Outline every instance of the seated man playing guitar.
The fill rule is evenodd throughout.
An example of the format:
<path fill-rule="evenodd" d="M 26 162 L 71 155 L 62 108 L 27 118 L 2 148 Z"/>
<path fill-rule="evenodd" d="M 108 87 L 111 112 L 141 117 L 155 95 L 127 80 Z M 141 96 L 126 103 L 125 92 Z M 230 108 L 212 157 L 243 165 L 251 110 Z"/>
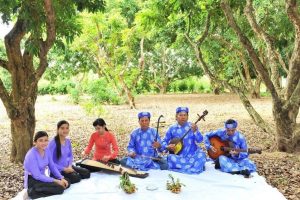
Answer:
<path fill-rule="evenodd" d="M 168 160 L 169 170 L 190 174 L 198 174 L 204 171 L 204 165 L 206 161 L 206 157 L 204 152 L 202 150 L 197 144 L 203 141 L 203 137 L 198 129 L 196 123 L 192 123 L 188 122 L 188 117 L 189 109 L 186 107 L 178 107 L 176 110 L 176 117 L 177 123 L 170 126 L 162 143 L 163 147 L 169 150 Z M 207 114 L 207 110 L 206 113 L 199 118 L 197 122 Z M 179 149 L 177 148 L 179 145 Z"/>
<path fill-rule="evenodd" d="M 163 158 L 158 156 L 158 150 L 161 150 L 161 143 L 160 145 L 161 140 L 157 130 L 153 128 L 149 127 L 150 121 L 151 116 L 149 112 L 140 112 L 138 115 L 138 121 L 141 127 L 133 130 L 130 136 L 130 140 L 127 149 L 128 150 L 127 157 L 124 157 L 121 161 L 121 165 L 131 168 L 146 171 L 150 169 L 159 169 L 164 170 L 168 169 L 167 161 Z"/>
<path fill-rule="evenodd" d="M 240 132 L 236 130 L 238 122 L 232 119 L 230 119 L 225 122 L 225 128 L 210 132 L 207 133 L 204 138 L 204 142 L 209 155 L 211 158 L 215 159 L 215 169 L 221 169 L 221 171 L 233 174 L 241 174 L 248 178 L 252 172 L 256 172 L 256 166 L 253 162 L 248 159 L 248 150 L 246 140 L 244 136 Z"/>

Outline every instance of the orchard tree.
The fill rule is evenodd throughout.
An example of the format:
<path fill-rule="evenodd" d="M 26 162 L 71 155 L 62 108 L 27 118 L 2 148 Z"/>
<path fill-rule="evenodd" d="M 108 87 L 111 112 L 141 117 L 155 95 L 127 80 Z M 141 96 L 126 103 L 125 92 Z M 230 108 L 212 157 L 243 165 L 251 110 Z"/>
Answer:
<path fill-rule="evenodd" d="M 264 29 L 263 25 L 257 21 L 257 10 L 259 10 L 259 1 L 247 0 L 244 9 L 244 13 L 251 27 L 255 34 L 256 39 L 261 41 L 264 45 L 266 49 L 265 59 L 268 61 L 265 64 L 259 56 L 255 47 L 251 41 L 243 32 L 233 14 L 234 10 L 231 8 L 230 1 L 226 0 L 221 0 L 221 7 L 225 15 L 229 25 L 235 33 L 241 44 L 246 50 L 254 65 L 256 70 L 259 74 L 271 94 L 273 105 L 273 115 L 275 123 L 277 147 L 281 151 L 293 153 L 292 152 L 300 151 L 299 147 L 300 143 L 300 124 L 296 122 L 299 111 L 300 101 L 300 18 L 299 5 L 296 0 L 285 0 L 284 4 L 279 1 L 274 13 L 275 16 L 273 20 L 274 22 L 278 14 L 276 13 L 284 13 L 283 18 L 287 22 L 286 26 L 292 25 L 294 29 L 292 32 L 294 37 L 285 39 L 290 39 L 292 49 L 290 54 L 286 55 L 286 59 L 283 59 L 276 44 L 277 37 L 272 36 L 267 29 Z M 287 73 L 287 87 L 283 89 L 279 82 L 279 69 L 284 69 Z M 287 59 L 287 63 L 283 61 Z M 271 8 L 270 3 L 268 8 Z"/>
<path fill-rule="evenodd" d="M 162 8 L 164 12 L 164 17 L 155 17 L 160 12 L 154 12 L 156 15 L 149 14 L 148 21 L 160 30 L 164 28 L 168 29 L 174 23 L 172 19 L 176 18 L 178 27 L 174 32 L 177 38 L 183 33 L 189 43 L 193 47 L 197 61 L 205 73 L 212 81 L 225 87 L 238 94 L 245 108 L 253 120 L 262 130 L 273 134 L 277 142 L 273 144 L 279 151 L 294 152 L 300 151 L 300 126 L 296 120 L 299 112 L 300 100 L 300 26 L 299 2 L 295 0 L 276 1 L 260 0 L 247 0 L 243 1 L 223 0 L 219 1 L 211 0 L 188 0 L 182 1 L 158 0 L 151 4 L 148 0 L 150 5 Z M 275 125 L 275 131 L 256 111 L 247 96 L 247 89 L 257 96 L 260 80 L 264 83 L 271 95 L 273 104 L 273 117 Z M 287 76 L 287 86 L 283 87 L 280 81 L 280 76 Z M 251 77 L 256 77 L 255 87 Z M 166 25 L 161 26 L 161 21 Z M 170 39 L 175 38 L 170 35 Z"/>
<path fill-rule="evenodd" d="M 123 1 L 112 0 L 107 5 L 106 13 L 90 14 L 84 14 L 82 19 L 84 24 L 83 33 L 79 38 L 76 38 L 77 44 L 73 47 L 79 51 L 89 52 L 89 54 L 93 56 L 98 65 L 96 71 L 100 77 L 103 77 L 114 87 L 110 89 L 116 91 L 119 95 L 124 97 L 131 108 L 135 108 L 135 100 L 134 96 L 135 88 L 144 68 L 144 41 L 142 31 L 138 30 L 133 22 L 134 18 L 134 13 L 138 10 L 138 6 L 134 0 L 129 0 L 125 1 L 130 5 L 130 9 Z"/>
<path fill-rule="evenodd" d="M 3 23 L 14 23 L 13 27 L 9 33 L 4 37 L 6 55 L 0 59 L 0 66 L 6 70 L 11 76 L 11 90 L 5 87 L 2 80 L 0 78 L 0 97 L 6 109 L 7 114 L 11 121 L 11 133 L 12 137 L 11 158 L 12 162 L 23 162 L 26 153 L 31 147 L 33 143 L 32 139 L 34 134 L 36 121 L 35 114 L 35 105 L 37 97 L 37 91 L 38 83 L 45 71 L 48 65 L 47 55 L 53 46 L 62 47 L 65 41 L 71 43 L 75 36 L 80 34 L 80 30 L 81 26 L 76 19 L 79 12 L 85 10 L 92 12 L 96 12 L 104 9 L 104 0 L 66 0 L 62 1 L 56 0 L 6 0 L 0 2 L 0 12 Z"/>
<path fill-rule="evenodd" d="M 197 65 L 194 59 L 192 59 L 190 55 L 191 51 L 188 47 L 183 47 L 183 46 L 175 48 L 170 47 L 168 48 L 162 43 L 156 43 L 152 49 L 153 50 L 148 49 L 145 53 L 145 68 L 144 79 L 151 85 L 158 89 L 161 94 L 167 93 L 167 89 L 172 81 L 179 79 L 183 79 L 190 76 L 198 76 L 202 75 L 201 71 Z"/>

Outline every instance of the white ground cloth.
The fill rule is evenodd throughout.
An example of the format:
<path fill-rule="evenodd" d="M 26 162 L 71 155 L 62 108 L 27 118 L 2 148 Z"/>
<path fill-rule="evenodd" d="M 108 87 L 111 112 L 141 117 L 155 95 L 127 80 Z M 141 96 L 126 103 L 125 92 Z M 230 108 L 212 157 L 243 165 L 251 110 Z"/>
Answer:
<path fill-rule="evenodd" d="M 48 200 L 78 200 L 93 199 L 102 200 L 125 200 L 129 199 L 144 200 L 199 200 L 213 200 L 217 199 L 228 200 L 282 200 L 286 199 L 277 189 L 267 184 L 264 178 L 256 173 L 253 173 L 253 177 L 247 179 L 240 175 L 232 175 L 215 170 L 212 163 L 206 163 L 206 171 L 198 175 L 190 175 L 178 173 L 170 171 L 152 170 L 148 171 L 150 175 L 144 179 L 130 177 L 130 180 L 137 186 L 138 190 L 133 194 L 126 194 L 123 190 L 119 188 L 119 174 L 98 172 L 92 174 L 90 179 L 83 180 L 79 183 L 73 185 L 62 194 L 49 197 L 43 199 Z M 167 190 L 166 189 L 166 183 L 169 179 L 168 174 L 172 174 L 175 179 L 179 178 L 181 182 L 186 185 L 179 194 L 174 194 Z M 25 189 L 14 198 L 16 200 L 22 199 Z M 152 191 L 146 188 L 157 188 L 156 190 Z"/>

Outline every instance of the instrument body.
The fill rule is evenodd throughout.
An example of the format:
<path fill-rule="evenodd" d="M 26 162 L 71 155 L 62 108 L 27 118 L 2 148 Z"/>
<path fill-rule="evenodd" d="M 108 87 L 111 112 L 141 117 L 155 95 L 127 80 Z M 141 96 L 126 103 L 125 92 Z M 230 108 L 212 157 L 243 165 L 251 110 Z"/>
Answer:
<path fill-rule="evenodd" d="M 172 154 L 176 154 L 176 155 L 180 154 L 183 149 L 183 137 L 181 138 L 175 138 L 171 140 L 170 140 L 169 144 L 175 144 L 174 151 L 170 150 L 169 152 Z"/>
<path fill-rule="evenodd" d="M 92 168 L 97 168 L 105 171 L 114 172 L 122 174 L 126 173 L 125 172 L 129 174 L 129 176 L 140 178 L 146 178 L 149 174 L 142 171 L 140 171 L 133 169 L 121 166 L 120 164 L 110 163 L 104 163 L 100 161 L 97 161 L 89 159 L 82 159 L 84 160 L 80 160 L 75 164 L 87 169 Z"/>
<path fill-rule="evenodd" d="M 239 149 L 231 147 L 233 146 L 231 142 L 221 140 L 221 138 L 217 136 L 214 136 L 209 139 L 210 141 L 211 146 L 213 146 L 216 150 L 216 152 L 214 152 L 210 149 L 208 150 L 208 154 L 210 158 L 215 160 L 216 159 L 220 156 L 223 155 L 228 156 L 230 151 L 233 150 L 237 152 L 246 152 L 250 154 L 256 153 L 261 154 L 263 149 L 254 147 L 255 148 Z"/>
<path fill-rule="evenodd" d="M 178 138 L 174 138 L 170 140 L 169 144 L 175 144 L 174 151 L 170 150 L 169 149 L 169 153 L 178 155 L 179 154 L 180 154 L 183 149 L 184 145 L 183 146 L 183 141 L 184 137 L 188 134 L 191 129 L 191 126 L 182 137 Z M 202 118 L 205 121 L 204 117 L 208 114 L 208 112 L 206 109 L 201 116 L 198 113 L 198 118 L 195 123 L 196 125 Z"/>

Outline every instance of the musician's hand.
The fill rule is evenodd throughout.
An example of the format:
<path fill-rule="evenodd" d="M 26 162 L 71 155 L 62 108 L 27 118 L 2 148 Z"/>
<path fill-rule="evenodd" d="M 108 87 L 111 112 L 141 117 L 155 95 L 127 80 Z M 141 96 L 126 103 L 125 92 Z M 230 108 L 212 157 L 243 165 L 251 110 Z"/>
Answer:
<path fill-rule="evenodd" d="M 65 190 L 67 188 L 68 184 L 68 183 L 64 178 L 60 180 L 56 179 L 54 179 L 54 182 L 59 185 L 63 187 Z"/>
<path fill-rule="evenodd" d="M 210 146 L 210 148 L 215 154 L 217 151 L 217 150 L 214 146 Z"/>
<path fill-rule="evenodd" d="M 107 162 L 109 161 L 110 157 L 111 156 L 103 156 L 102 161 Z"/>
<path fill-rule="evenodd" d="M 81 154 L 82 156 L 82 158 L 87 158 L 89 154 L 86 154 L 84 150 Z"/>
<path fill-rule="evenodd" d="M 68 180 L 67 182 L 64 178 L 60 180 L 64 183 L 63 184 L 65 187 L 66 189 L 68 186 Z"/>
<path fill-rule="evenodd" d="M 198 126 L 194 123 L 191 124 L 191 129 L 193 132 L 193 133 L 197 131 L 198 130 Z"/>
<path fill-rule="evenodd" d="M 232 156 L 235 156 L 240 153 L 234 150 L 232 150 L 229 152 Z"/>
<path fill-rule="evenodd" d="M 129 157 L 134 158 L 135 158 L 136 154 L 135 152 L 129 152 L 128 155 Z"/>
<path fill-rule="evenodd" d="M 167 147 L 168 150 L 174 151 L 175 149 L 175 144 L 169 144 Z"/>
<path fill-rule="evenodd" d="M 162 145 L 158 142 L 153 142 L 152 145 L 153 148 L 160 148 L 161 146 Z"/>
<path fill-rule="evenodd" d="M 65 167 L 63 171 L 66 173 L 70 173 L 74 172 L 74 168 L 73 170 L 72 166 L 70 166 L 66 168 Z"/>

